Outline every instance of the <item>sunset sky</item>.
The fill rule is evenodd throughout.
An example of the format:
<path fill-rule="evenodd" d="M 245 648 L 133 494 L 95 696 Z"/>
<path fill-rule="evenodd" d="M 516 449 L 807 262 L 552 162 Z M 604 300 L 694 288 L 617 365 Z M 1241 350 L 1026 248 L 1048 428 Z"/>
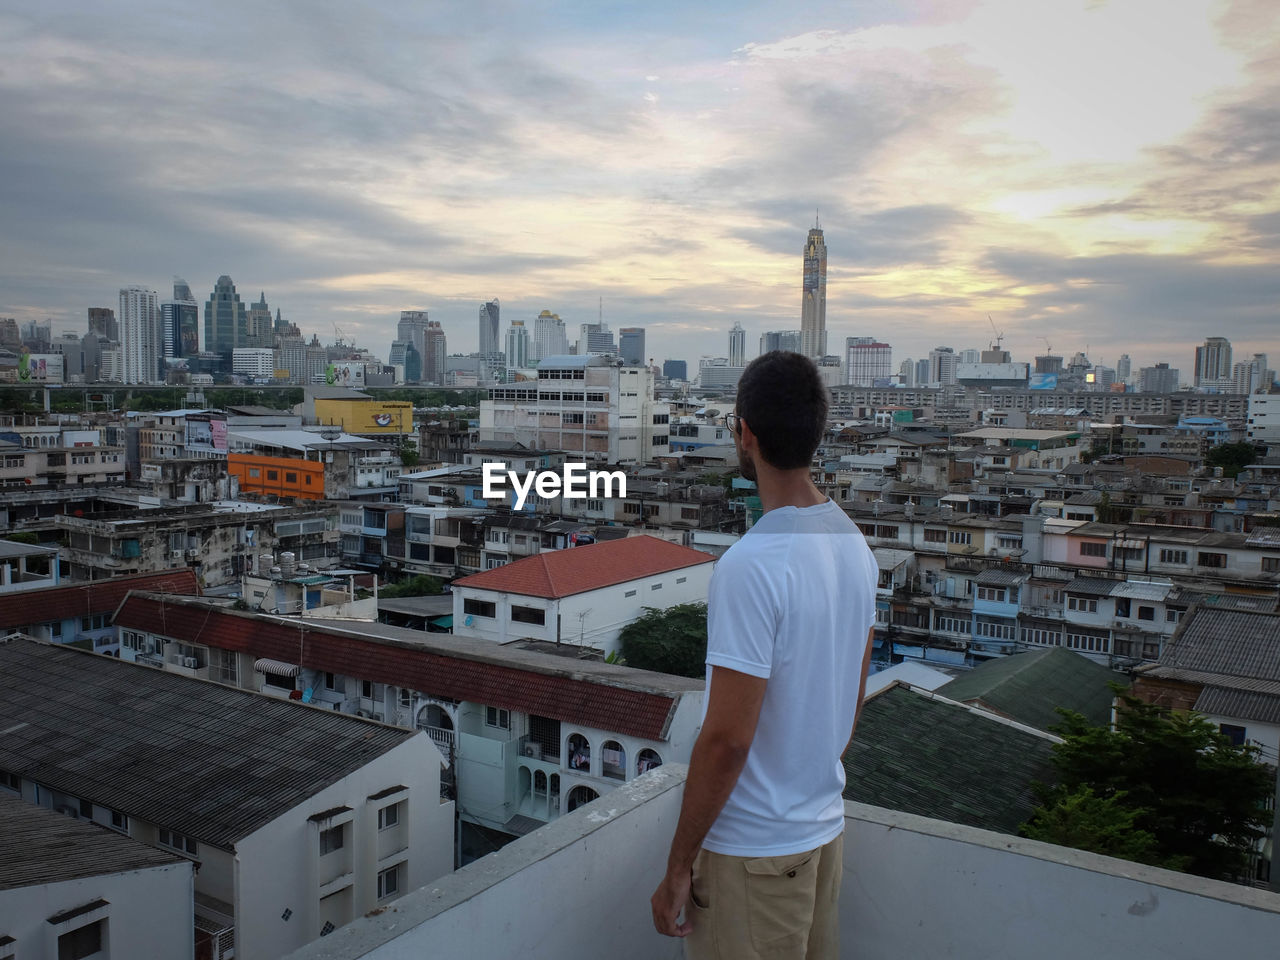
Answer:
<path fill-rule="evenodd" d="M 120 285 L 144 283 L 167 297 L 178 274 L 203 302 L 219 274 L 231 274 L 246 303 L 265 291 L 272 308 L 328 342 L 335 326 L 385 359 L 400 309 L 425 309 L 444 324 L 451 353 L 476 350 L 479 301 L 500 297 L 504 322 L 554 310 L 571 325 L 595 319 L 599 297 L 610 326 L 645 325 L 652 358 L 724 355 L 733 321 L 747 327 L 749 355 L 763 329 L 799 328 L 802 244 L 818 210 L 829 250 L 828 329 L 832 350 L 847 336 L 876 336 L 893 344 L 895 364 L 939 344 L 981 348 L 992 338 L 989 313 L 1017 359 L 1080 350 L 1111 366 L 1123 351 L 1139 366 L 1166 359 L 1189 379 L 1194 346 L 1208 334 L 1231 337 L 1238 360 L 1263 350 L 1280 362 L 1280 10 L 1275 0 L 990 0 L 829 3 L 333 3 L 35 3 L 0 0 L 0 316 L 54 320 L 55 329 L 84 330 L 86 306 L 115 306 Z"/>

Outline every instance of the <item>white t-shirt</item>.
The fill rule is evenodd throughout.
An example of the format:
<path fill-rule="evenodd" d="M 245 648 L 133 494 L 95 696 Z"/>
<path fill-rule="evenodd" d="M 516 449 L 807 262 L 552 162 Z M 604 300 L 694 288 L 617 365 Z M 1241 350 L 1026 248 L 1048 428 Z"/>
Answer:
<path fill-rule="evenodd" d="M 776 856 L 807 851 L 836 838 L 844 828 L 842 755 L 855 720 L 861 671 L 869 630 L 875 622 L 876 562 L 860 531 L 835 502 L 801 508 L 791 506 L 770 510 L 718 561 L 710 584 L 708 664 L 769 680 L 748 759 L 734 789 L 702 845 L 711 852 L 744 857 Z"/>

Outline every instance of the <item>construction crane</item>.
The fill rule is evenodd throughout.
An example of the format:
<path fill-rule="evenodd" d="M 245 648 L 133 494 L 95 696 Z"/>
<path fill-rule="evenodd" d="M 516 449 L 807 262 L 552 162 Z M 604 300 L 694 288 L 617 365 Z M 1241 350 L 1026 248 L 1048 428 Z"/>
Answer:
<path fill-rule="evenodd" d="M 336 322 L 333 324 L 335 333 L 335 346 L 339 347 L 343 347 L 348 345 L 345 340 L 345 335 Z M 349 345 L 354 346 L 354 342 Z"/>
<path fill-rule="evenodd" d="M 1048 337 L 1041 336 L 1038 338 L 1045 342 L 1046 346 L 1046 355 L 1052 355 L 1052 347 Z"/>
<path fill-rule="evenodd" d="M 1003 333 L 997 330 L 993 320 L 988 313 L 988 319 L 993 331 L 996 336 L 996 341 L 994 347 L 997 350 L 1001 350 L 1004 337 Z"/>

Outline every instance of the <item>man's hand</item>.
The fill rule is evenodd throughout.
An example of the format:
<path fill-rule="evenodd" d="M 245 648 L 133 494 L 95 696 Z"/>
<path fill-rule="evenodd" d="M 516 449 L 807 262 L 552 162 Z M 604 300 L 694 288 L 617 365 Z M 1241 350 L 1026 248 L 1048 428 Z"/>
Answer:
<path fill-rule="evenodd" d="M 654 925 L 657 931 L 663 935 L 675 937 L 686 937 L 692 930 L 693 926 L 689 916 L 689 906 L 691 886 L 691 872 L 685 871 L 674 875 L 669 871 L 651 898 L 651 903 Z M 677 922 L 682 910 L 686 917 L 683 923 Z"/>

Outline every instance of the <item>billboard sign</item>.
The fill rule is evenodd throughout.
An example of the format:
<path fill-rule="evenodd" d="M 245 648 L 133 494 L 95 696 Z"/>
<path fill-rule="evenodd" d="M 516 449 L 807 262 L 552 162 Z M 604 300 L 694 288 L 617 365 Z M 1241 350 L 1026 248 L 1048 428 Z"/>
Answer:
<path fill-rule="evenodd" d="M 326 369 L 326 381 L 328 385 L 346 387 L 365 387 L 365 364 L 361 362 L 337 362 L 329 365 Z"/>
<path fill-rule="evenodd" d="M 1058 383 L 1058 373 L 1032 373 L 1029 378 L 1028 384 L 1028 388 L 1032 390 L 1056 390 Z"/>

